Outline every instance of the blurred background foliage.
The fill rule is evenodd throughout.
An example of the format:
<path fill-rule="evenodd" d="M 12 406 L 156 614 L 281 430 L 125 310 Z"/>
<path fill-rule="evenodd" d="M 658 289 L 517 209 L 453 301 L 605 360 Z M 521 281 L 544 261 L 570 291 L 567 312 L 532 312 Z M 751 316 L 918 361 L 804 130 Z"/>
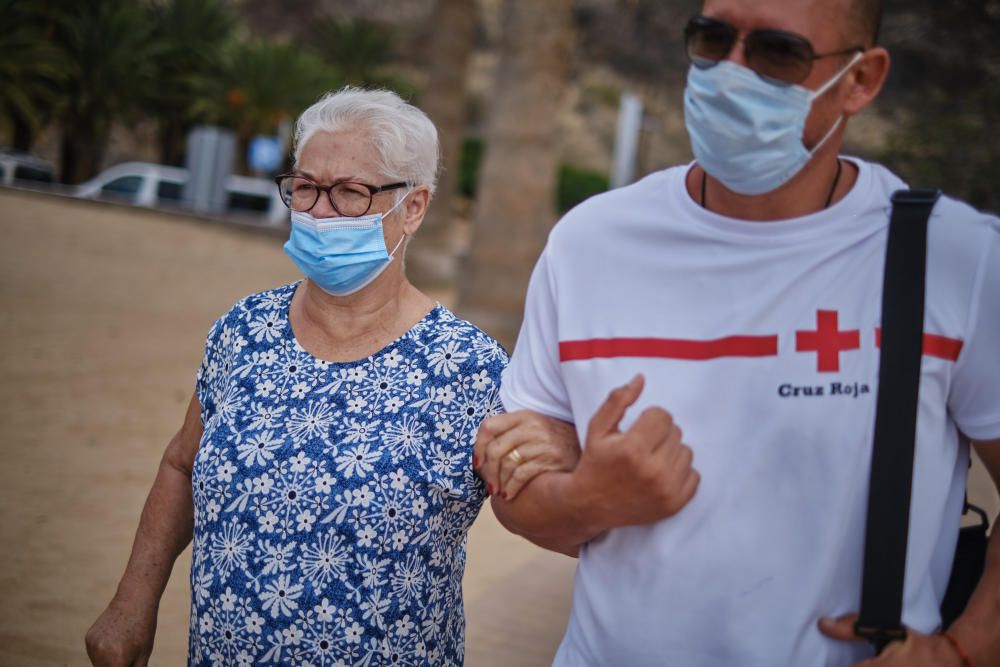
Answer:
<path fill-rule="evenodd" d="M 175 0 L 166 4 L 149 6 L 148 11 L 155 28 L 153 39 L 163 45 L 157 64 L 157 81 L 152 95 L 147 96 L 145 112 L 158 120 L 159 161 L 165 164 L 181 164 L 185 135 L 192 125 L 199 122 L 217 121 L 221 119 L 224 99 L 219 99 L 218 90 L 229 71 L 237 19 L 220 0 Z"/>
<path fill-rule="evenodd" d="M 555 198 L 555 210 L 561 215 L 577 204 L 594 195 L 609 189 L 609 179 L 603 172 L 563 163 L 559 165 Z M 484 150 L 484 143 L 481 138 L 471 137 L 463 140 L 459 162 L 458 192 L 465 198 L 474 199 L 477 192 L 480 168 Z"/>
<path fill-rule="evenodd" d="M 382 7 L 359 0 L 291 0 L 285 3 L 237 0 L 0 0 L 0 142 L 30 152 L 43 131 L 56 132 L 61 180 L 80 183 L 103 167 L 111 131 L 116 126 L 154 125 L 159 162 L 182 164 L 186 134 L 196 124 L 211 123 L 234 129 L 243 145 L 255 134 L 275 134 L 323 92 L 347 84 L 389 87 L 416 101 L 437 91 L 425 91 L 428 42 L 449 37 L 435 32 L 435 25 L 415 28 L 410 17 L 429 14 L 435 0 L 409 0 Z M 1000 132 L 1000 0 L 887 0 L 882 40 L 894 56 L 891 78 L 874 111 L 874 128 L 848 134 L 849 151 L 882 161 L 915 184 L 937 186 L 982 208 L 1000 210 Z M 682 54 L 681 26 L 701 6 L 696 0 L 574 0 L 572 19 L 575 36 L 570 76 L 582 91 L 576 102 L 578 109 L 605 108 L 613 112 L 618 92 L 630 87 L 679 111 L 686 64 Z M 459 195 L 473 197 L 480 160 L 485 152 L 486 118 L 497 91 L 482 86 L 467 97 L 466 126 L 455 186 Z M 558 212 L 606 186 L 608 164 L 563 150 L 554 200 Z M 640 174 L 687 157 L 682 134 L 668 133 L 667 150 L 649 141 Z M 480 16 L 474 38 L 477 58 L 501 48 L 499 28 Z M 475 0 L 481 15 L 503 0 Z M 612 79 L 592 80 L 594 71 L 612 72 Z"/>
<path fill-rule="evenodd" d="M 34 136 L 47 124 L 58 101 L 65 74 L 61 57 L 63 53 L 53 42 L 55 27 L 42 7 L 14 0 L 0 0 L 0 24 L 5 27 L 0 33 L 0 49 L 7 56 L 0 58 L 0 118 L 8 124 L 13 144 L 21 150 L 30 150 Z"/>
<path fill-rule="evenodd" d="M 197 124 L 217 124 L 234 130 L 243 148 L 254 134 L 273 134 L 326 91 L 348 84 L 389 86 L 412 96 L 412 87 L 383 73 L 382 67 L 393 60 L 392 33 L 364 20 L 343 20 L 325 16 L 311 17 L 312 38 L 304 41 L 251 35 L 234 4 L 223 0 L 0 0 L 0 53 L 0 128 L 5 129 L 13 149 L 31 151 L 40 132 L 52 123 L 59 131 L 59 171 L 65 183 L 79 183 L 99 172 L 112 128 L 117 122 L 129 127 L 144 119 L 156 123 L 160 163 L 181 165 L 188 131 Z"/>
<path fill-rule="evenodd" d="M 577 167 L 571 164 L 561 163 L 559 167 L 555 201 L 556 209 L 561 215 L 583 200 L 609 189 L 609 178 L 601 172 L 589 169 Z"/>

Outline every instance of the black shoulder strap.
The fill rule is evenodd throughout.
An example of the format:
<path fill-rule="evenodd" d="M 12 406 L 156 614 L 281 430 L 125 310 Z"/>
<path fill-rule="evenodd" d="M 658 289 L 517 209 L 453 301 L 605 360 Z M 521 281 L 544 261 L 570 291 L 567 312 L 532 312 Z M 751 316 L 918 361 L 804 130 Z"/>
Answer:
<path fill-rule="evenodd" d="M 927 223 L 940 192 L 935 190 L 898 190 L 892 197 L 893 206 L 888 236 L 882 302 L 881 345 L 876 418 L 871 466 L 860 613 L 855 626 L 856 634 L 868 640 L 879 653 L 890 641 L 906 637 L 901 623 L 920 371 L 923 342 Z"/>

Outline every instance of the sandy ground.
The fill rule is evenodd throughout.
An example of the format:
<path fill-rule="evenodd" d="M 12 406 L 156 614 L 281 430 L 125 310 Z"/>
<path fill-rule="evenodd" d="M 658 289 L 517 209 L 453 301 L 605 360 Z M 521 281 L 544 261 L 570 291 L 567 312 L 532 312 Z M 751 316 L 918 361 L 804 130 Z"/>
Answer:
<path fill-rule="evenodd" d="M 281 252 L 281 239 L 205 222 L 109 206 L 0 190 L 0 341 L 0 508 L 0 666 L 86 665 L 82 636 L 110 597 L 126 561 L 138 516 L 165 444 L 181 422 L 208 326 L 241 296 L 295 279 L 295 269 Z M 574 561 L 543 552 L 504 532 L 487 508 L 472 530 L 465 584 L 468 623 L 467 662 L 472 667 L 545 665 L 550 661 L 565 624 Z M 181 665 L 186 655 L 189 555 L 180 558 L 161 606 L 153 665 Z M 985 488 L 985 478 L 976 470 L 976 486 Z M 450 294 L 434 294 L 448 304 Z"/>

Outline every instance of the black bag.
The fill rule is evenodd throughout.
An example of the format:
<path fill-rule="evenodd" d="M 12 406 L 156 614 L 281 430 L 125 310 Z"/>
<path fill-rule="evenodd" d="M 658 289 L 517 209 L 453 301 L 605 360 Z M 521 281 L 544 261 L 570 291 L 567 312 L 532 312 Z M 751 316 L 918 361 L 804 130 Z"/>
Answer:
<path fill-rule="evenodd" d="M 963 514 L 971 512 L 979 516 L 979 524 L 960 528 L 954 561 L 945 596 L 941 604 L 942 628 L 948 628 L 963 611 L 984 570 L 988 540 L 989 522 L 985 510 L 966 502 Z"/>
<path fill-rule="evenodd" d="M 892 198 L 893 205 L 888 238 L 882 302 L 882 331 L 876 418 L 870 481 L 860 610 L 854 633 L 870 642 L 878 654 L 891 641 L 905 638 L 906 631 L 901 623 L 920 371 L 922 352 L 926 267 L 927 223 L 940 191 L 915 189 L 897 191 Z M 964 512 L 973 511 L 981 517 L 981 524 L 961 529 L 948 588 L 941 607 L 943 627 L 947 627 L 964 609 L 981 576 L 985 563 L 988 523 L 985 512 L 966 502 Z"/>

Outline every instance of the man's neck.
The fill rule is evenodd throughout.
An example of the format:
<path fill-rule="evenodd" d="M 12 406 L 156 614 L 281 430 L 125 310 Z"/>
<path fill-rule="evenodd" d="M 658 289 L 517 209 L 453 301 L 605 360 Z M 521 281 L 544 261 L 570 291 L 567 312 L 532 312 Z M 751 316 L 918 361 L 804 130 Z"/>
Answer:
<path fill-rule="evenodd" d="M 775 191 L 758 195 L 742 195 L 726 188 L 722 183 L 708 175 L 698 164 L 688 172 L 686 185 L 689 195 L 708 210 L 727 217 L 749 221 L 774 221 L 799 217 L 815 213 L 836 202 L 850 191 L 857 178 L 858 168 L 848 160 L 841 161 L 841 170 L 838 178 L 838 157 L 834 152 L 818 155 L 805 166 L 802 171 L 786 184 Z M 704 201 L 702 201 L 702 182 L 704 178 Z"/>

